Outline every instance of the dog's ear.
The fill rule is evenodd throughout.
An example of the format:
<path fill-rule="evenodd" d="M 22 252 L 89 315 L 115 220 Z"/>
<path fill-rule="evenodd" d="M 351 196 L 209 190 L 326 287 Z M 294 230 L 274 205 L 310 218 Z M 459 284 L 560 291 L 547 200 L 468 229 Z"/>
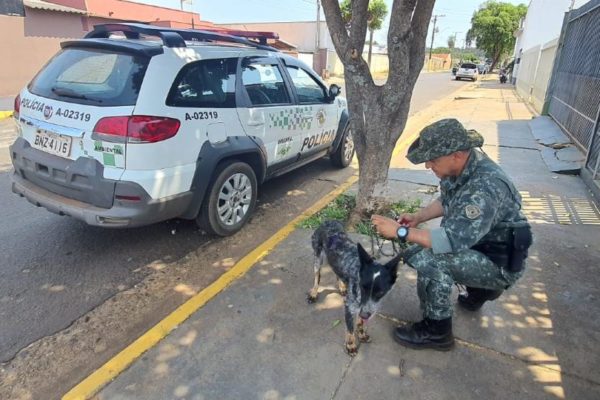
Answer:
<path fill-rule="evenodd" d="M 403 255 L 402 251 L 400 253 L 386 263 L 384 266 L 385 269 L 388 270 L 395 280 L 395 278 L 397 274 L 398 267 Z"/>
<path fill-rule="evenodd" d="M 357 243 L 357 248 L 360 260 L 362 265 L 372 264 L 373 260 L 372 258 L 365 250 L 360 243 Z"/>

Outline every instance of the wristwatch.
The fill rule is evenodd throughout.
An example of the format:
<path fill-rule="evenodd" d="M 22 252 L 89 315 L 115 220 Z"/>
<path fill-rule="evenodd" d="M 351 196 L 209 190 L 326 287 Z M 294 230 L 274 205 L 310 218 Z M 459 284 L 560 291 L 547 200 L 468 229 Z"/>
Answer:
<path fill-rule="evenodd" d="M 398 228 L 397 232 L 397 236 L 401 243 L 405 243 L 408 235 L 409 233 L 409 228 L 405 226 L 402 226 Z"/>

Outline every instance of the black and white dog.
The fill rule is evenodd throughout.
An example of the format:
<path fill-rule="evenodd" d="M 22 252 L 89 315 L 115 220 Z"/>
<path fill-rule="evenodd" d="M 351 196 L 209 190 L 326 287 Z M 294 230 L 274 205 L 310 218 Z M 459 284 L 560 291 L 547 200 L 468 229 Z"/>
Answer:
<path fill-rule="evenodd" d="M 389 292 L 396 280 L 399 261 L 402 257 L 402 252 L 398 255 L 383 265 L 373 260 L 360 243 L 356 244 L 348 236 L 340 222 L 336 221 L 325 221 L 315 231 L 312 236 L 312 245 L 315 257 L 314 262 L 314 285 L 308 294 L 308 302 L 313 303 L 317 300 L 320 277 L 320 270 L 325 257 L 337 276 L 340 290 L 345 297 L 345 321 L 347 330 L 345 344 L 347 353 L 352 356 L 356 355 L 358 348 L 356 337 L 362 342 L 369 342 L 370 338 L 367 333 L 365 324 L 370 317 L 375 314 L 380 300 Z"/>

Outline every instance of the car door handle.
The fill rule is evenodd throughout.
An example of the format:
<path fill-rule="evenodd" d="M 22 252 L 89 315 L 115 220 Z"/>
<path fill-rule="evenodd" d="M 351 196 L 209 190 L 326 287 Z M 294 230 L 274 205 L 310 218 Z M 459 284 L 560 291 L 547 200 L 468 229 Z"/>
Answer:
<path fill-rule="evenodd" d="M 249 120 L 247 124 L 250 126 L 260 126 L 265 124 L 265 121 L 263 120 Z"/>

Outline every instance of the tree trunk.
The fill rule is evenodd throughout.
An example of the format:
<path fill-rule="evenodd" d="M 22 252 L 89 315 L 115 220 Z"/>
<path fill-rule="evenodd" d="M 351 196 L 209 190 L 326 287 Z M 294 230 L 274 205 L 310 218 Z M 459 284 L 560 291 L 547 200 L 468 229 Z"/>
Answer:
<path fill-rule="evenodd" d="M 492 72 L 494 68 L 497 64 L 499 60 L 501 54 L 501 50 L 496 47 L 494 47 L 492 51 L 492 63 L 490 67 L 490 72 Z"/>
<path fill-rule="evenodd" d="M 369 66 L 369 69 L 371 66 L 372 52 L 373 38 L 374 34 L 374 30 L 370 29 L 369 32 L 370 32 L 369 47 L 368 54 L 368 58 L 367 62 Z"/>
<path fill-rule="evenodd" d="M 406 124 L 410 101 L 410 93 L 397 92 L 395 96 L 384 96 L 383 87 L 365 85 L 359 74 L 348 74 L 346 78 L 346 87 L 351 118 L 352 130 L 359 166 L 359 189 L 356 201 L 357 209 L 361 212 L 373 210 L 375 201 L 385 194 L 389 166 L 395 144 L 399 138 Z M 364 115 L 364 118 L 354 117 Z"/>
<path fill-rule="evenodd" d="M 353 0 L 349 33 L 342 18 L 338 0 L 322 0 L 327 23 L 336 51 L 344 66 L 345 82 L 352 133 L 359 165 L 359 190 L 357 198 L 357 211 L 362 212 L 373 209 L 375 200 L 385 193 L 389 166 L 394 147 L 406 125 L 412 92 L 417 78 L 424 64 L 426 35 L 435 0 L 394 0 L 390 17 L 388 36 L 388 57 L 390 67 L 387 82 L 381 86 L 375 85 L 367 63 L 362 57 L 367 31 L 367 12 L 369 0 Z"/>
<path fill-rule="evenodd" d="M 492 64 L 490 68 L 490 72 L 492 71 L 497 64 L 500 58 L 500 54 L 499 53 L 495 53 L 494 55 L 493 53 Z"/>

